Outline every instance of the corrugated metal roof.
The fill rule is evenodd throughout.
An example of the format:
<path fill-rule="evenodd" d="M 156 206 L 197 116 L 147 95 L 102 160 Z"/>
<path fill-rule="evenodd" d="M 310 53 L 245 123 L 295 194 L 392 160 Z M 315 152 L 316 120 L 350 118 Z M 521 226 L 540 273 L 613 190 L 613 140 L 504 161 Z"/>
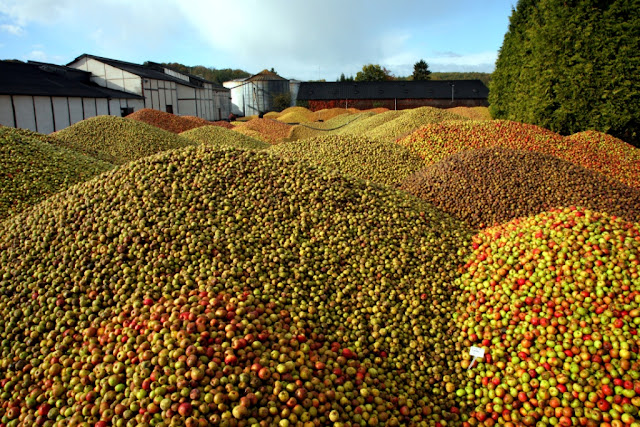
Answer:
<path fill-rule="evenodd" d="M 139 76 L 145 78 L 175 82 L 190 87 L 196 88 L 201 86 L 169 75 L 150 67 L 118 60 L 87 54 L 83 54 L 68 64 L 69 65 L 83 58 L 91 58 L 104 63 L 131 73 Z"/>
<path fill-rule="evenodd" d="M 265 69 L 257 74 L 253 75 L 246 80 L 251 81 L 287 81 L 287 79 L 285 79 L 278 75 L 278 74 Z"/>
<path fill-rule="evenodd" d="M 488 99 L 489 89 L 479 80 L 459 80 L 449 81 L 428 80 L 424 81 L 391 81 L 369 82 L 301 82 L 297 99 L 302 100 L 360 99 L 450 99 L 453 93 L 455 99 Z"/>
<path fill-rule="evenodd" d="M 80 97 L 103 98 L 144 99 L 141 96 L 127 92 L 104 88 L 90 81 L 91 73 L 67 67 L 44 63 L 24 63 L 0 62 L 0 94 L 11 95 Z"/>

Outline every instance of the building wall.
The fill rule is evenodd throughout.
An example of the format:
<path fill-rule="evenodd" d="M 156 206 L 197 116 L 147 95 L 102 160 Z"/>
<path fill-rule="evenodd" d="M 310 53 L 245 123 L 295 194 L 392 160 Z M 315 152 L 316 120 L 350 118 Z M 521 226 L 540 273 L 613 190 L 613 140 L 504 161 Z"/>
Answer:
<path fill-rule="evenodd" d="M 85 57 L 80 59 L 69 65 L 70 67 L 91 72 L 92 75 L 91 80 L 102 87 L 129 92 L 143 96 L 142 81 L 141 77 L 123 70 L 104 63 L 93 58 L 89 58 Z"/>
<path fill-rule="evenodd" d="M 341 100 L 308 100 L 308 108 L 312 111 L 316 111 L 328 108 L 347 108 L 368 109 L 382 107 L 392 110 L 410 109 L 425 106 L 429 106 L 439 108 L 449 108 L 463 106 L 468 107 L 489 106 L 488 101 L 483 99 L 456 99 L 452 101 L 449 99 L 369 99 L 347 100 L 343 99 Z"/>
<path fill-rule="evenodd" d="M 134 111 L 141 108 L 149 108 L 167 112 L 167 105 L 171 105 L 174 114 L 195 116 L 210 120 L 218 120 L 228 117 L 230 106 L 228 92 L 215 90 L 211 84 L 205 84 L 205 88 L 195 88 L 172 81 L 144 78 L 104 63 L 96 59 L 84 57 L 68 66 L 91 72 L 93 81 L 101 86 L 133 93 L 143 96 L 144 100 L 141 107 L 136 107 Z M 189 76 L 165 68 L 165 74 L 189 82 Z M 216 96 L 216 92 L 223 92 L 225 96 Z"/>
<path fill-rule="evenodd" d="M 240 116 L 244 114 L 243 82 L 235 81 L 223 82 L 223 87 L 230 89 L 230 113 Z M 228 115 L 223 116 L 225 119 Z"/>
<path fill-rule="evenodd" d="M 143 100 L 125 99 L 87 98 L 38 96 L 0 95 L 0 125 L 27 129 L 41 133 L 46 134 L 63 129 L 85 119 L 99 115 L 108 115 L 121 116 L 121 108 L 132 107 L 134 110 L 144 108 Z"/>

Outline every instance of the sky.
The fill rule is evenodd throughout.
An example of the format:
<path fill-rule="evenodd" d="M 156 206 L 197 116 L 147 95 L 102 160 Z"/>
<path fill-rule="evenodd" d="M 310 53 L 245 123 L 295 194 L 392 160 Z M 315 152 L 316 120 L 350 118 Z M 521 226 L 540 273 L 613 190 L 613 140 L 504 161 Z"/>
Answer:
<path fill-rule="evenodd" d="M 413 71 L 413 64 L 422 59 L 427 62 L 431 71 L 492 72 L 516 0 L 324 0 L 320 2 L 307 0 L 0 0 L 0 59 L 32 60 L 65 65 L 84 53 L 137 63 L 148 61 L 181 63 L 185 65 L 240 69 L 253 73 L 272 68 L 287 79 L 335 81 L 340 75 L 353 76 L 366 64 L 380 64 L 396 76 L 409 76 Z"/>

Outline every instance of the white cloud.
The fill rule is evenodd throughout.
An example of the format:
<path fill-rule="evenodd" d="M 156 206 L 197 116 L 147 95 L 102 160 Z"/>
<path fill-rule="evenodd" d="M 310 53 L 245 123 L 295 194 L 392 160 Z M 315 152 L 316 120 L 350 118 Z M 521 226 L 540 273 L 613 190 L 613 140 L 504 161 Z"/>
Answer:
<path fill-rule="evenodd" d="M 16 36 L 21 36 L 25 34 L 24 30 L 21 26 L 9 24 L 2 24 L 4 25 L 0 25 L 0 30 L 4 31 Z"/>
<path fill-rule="evenodd" d="M 489 72 L 493 70 L 495 66 L 495 62 L 497 58 L 497 52 L 491 51 L 483 52 L 464 54 L 457 54 L 457 56 L 443 55 L 436 55 L 429 58 L 427 60 L 431 68 L 437 68 L 441 70 L 456 71 L 482 71 Z"/>
<path fill-rule="evenodd" d="M 62 56 L 56 55 L 51 55 L 45 52 L 47 51 L 41 49 L 35 48 L 27 54 L 21 58 L 25 61 L 31 60 L 34 61 L 52 63 L 61 63 L 65 60 Z"/>

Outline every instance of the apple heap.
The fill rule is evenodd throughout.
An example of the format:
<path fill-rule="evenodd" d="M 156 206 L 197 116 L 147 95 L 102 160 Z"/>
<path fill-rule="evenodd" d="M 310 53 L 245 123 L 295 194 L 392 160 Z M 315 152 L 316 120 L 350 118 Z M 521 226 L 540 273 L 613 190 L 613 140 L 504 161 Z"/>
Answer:
<path fill-rule="evenodd" d="M 145 108 L 134 112 L 126 116 L 127 119 L 142 122 L 159 128 L 177 134 L 196 128 L 204 126 L 215 125 L 229 128 L 232 126 L 227 122 L 223 121 L 217 122 L 213 122 L 194 116 L 181 116 L 153 109 Z"/>
<path fill-rule="evenodd" d="M 96 175 L 114 168 L 114 165 L 57 145 L 57 141 L 51 137 L 31 131 L 6 127 L 0 127 L 0 221 L 42 201 L 52 194 L 63 190 L 76 183 L 86 181 Z"/>
<path fill-rule="evenodd" d="M 105 115 L 89 118 L 52 134 L 62 144 L 70 148 L 111 163 L 118 165 L 167 150 L 195 145 L 195 142 L 160 128 L 137 120 Z"/>
<path fill-rule="evenodd" d="M 232 129 L 235 131 L 244 134 L 271 144 L 276 144 L 281 142 L 287 138 L 291 130 L 291 125 L 286 124 L 275 120 L 264 118 L 254 118 L 245 122 L 240 122 Z"/>
<path fill-rule="evenodd" d="M 454 281 L 473 232 L 462 223 L 399 191 L 291 162 L 261 152 L 189 147 L 134 161 L 74 187 L 0 224 L 0 309 L 5 313 L 0 324 L 0 423 L 7 426 L 157 426 L 180 425 L 278 426 L 452 424 L 460 422 L 455 386 L 466 374 L 453 355 L 462 351 L 451 314 L 455 310 Z"/>
<path fill-rule="evenodd" d="M 456 114 L 440 108 L 430 107 L 423 107 L 401 110 L 401 114 L 397 117 L 372 129 L 365 131 L 364 135 L 374 139 L 392 142 L 409 134 L 422 126 L 435 123 L 439 123 L 447 121 L 467 121 L 471 119 Z"/>
<path fill-rule="evenodd" d="M 293 160 L 304 160 L 315 166 L 321 166 L 330 170 L 334 170 L 345 175 L 385 185 L 392 185 L 400 182 L 408 176 L 420 170 L 424 165 L 421 158 L 406 148 L 392 142 L 382 142 L 367 137 L 352 135 L 325 135 L 303 140 L 283 143 L 271 147 L 268 152 L 281 157 Z"/>
<path fill-rule="evenodd" d="M 640 150 L 628 143 L 617 138 L 599 131 L 591 130 L 570 135 L 565 139 L 570 142 L 570 151 L 567 155 L 573 158 L 578 158 L 583 159 L 579 162 L 584 162 L 591 165 L 590 167 L 603 173 L 609 176 L 613 176 L 625 184 L 636 188 L 640 188 Z"/>
<path fill-rule="evenodd" d="M 234 148 L 244 150 L 250 149 L 257 150 L 268 148 L 270 145 L 265 142 L 219 126 L 203 126 L 180 133 L 180 136 L 196 142 L 202 144 L 210 145 L 217 148 Z"/>
<path fill-rule="evenodd" d="M 466 150 L 427 167 L 408 177 L 398 187 L 417 196 L 458 218 L 467 221 L 473 228 L 484 228 L 506 222 L 515 218 L 533 215 L 554 207 L 576 205 L 617 215 L 633 221 L 640 221 L 640 189 L 632 188 L 601 174 L 555 157 L 535 152 L 497 147 L 484 149 Z"/>
<path fill-rule="evenodd" d="M 550 211 L 485 230 L 473 238 L 473 251 L 464 267 L 462 275 L 456 282 L 460 288 L 459 301 L 465 309 L 455 315 L 465 347 L 476 346 L 486 349 L 486 357 L 470 369 L 456 391 L 464 411 L 463 425 L 561 425 L 565 426 L 638 425 L 640 402 L 640 337 L 637 330 L 640 323 L 640 224 L 627 222 L 606 214 L 577 208 L 564 208 Z M 466 354 L 460 363 L 463 369 L 469 368 L 470 356 Z"/>

